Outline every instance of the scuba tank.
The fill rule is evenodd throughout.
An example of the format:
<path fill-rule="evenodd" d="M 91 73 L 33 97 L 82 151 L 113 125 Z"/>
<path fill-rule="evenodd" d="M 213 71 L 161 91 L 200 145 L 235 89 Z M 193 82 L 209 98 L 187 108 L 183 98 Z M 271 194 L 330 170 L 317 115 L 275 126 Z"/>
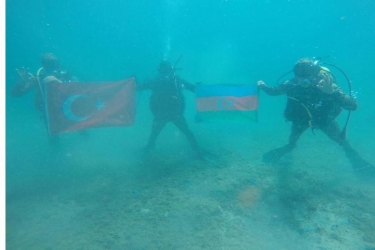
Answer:
<path fill-rule="evenodd" d="M 343 73 L 342 74 L 345 78 L 347 82 L 349 90 L 349 96 L 352 98 L 354 98 L 352 90 L 351 82 L 349 78 L 345 72 L 340 68 L 337 66 L 333 64 L 322 62 L 322 57 L 314 57 L 313 59 L 314 65 L 318 66 L 322 70 L 330 71 L 321 66 L 330 66 L 336 68 L 339 72 Z M 342 139 L 346 140 L 347 136 L 347 132 L 348 126 L 351 116 L 351 112 L 349 109 L 345 124 L 342 130 L 340 135 Z M 289 74 L 293 72 L 293 69 L 280 76 L 277 80 L 275 84 L 280 85 L 280 80 Z M 331 74 L 334 78 L 335 78 L 333 74 Z"/>

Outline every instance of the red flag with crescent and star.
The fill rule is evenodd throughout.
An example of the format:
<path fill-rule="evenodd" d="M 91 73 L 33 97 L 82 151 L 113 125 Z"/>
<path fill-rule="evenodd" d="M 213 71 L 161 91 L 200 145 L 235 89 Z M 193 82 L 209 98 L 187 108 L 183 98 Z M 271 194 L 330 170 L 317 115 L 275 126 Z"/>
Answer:
<path fill-rule="evenodd" d="M 97 127 L 120 126 L 129 126 L 133 124 L 135 115 L 135 98 L 136 82 L 134 76 L 120 81 L 106 82 L 71 82 L 67 83 L 53 82 L 46 84 L 45 88 L 45 101 L 47 126 L 50 135 L 52 135 Z"/>

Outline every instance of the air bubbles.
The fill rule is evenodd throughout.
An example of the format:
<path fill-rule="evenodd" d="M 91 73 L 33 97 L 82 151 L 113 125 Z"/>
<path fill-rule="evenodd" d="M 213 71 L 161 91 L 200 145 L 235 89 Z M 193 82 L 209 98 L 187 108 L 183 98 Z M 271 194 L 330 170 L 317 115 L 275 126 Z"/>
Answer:
<path fill-rule="evenodd" d="M 358 92 L 356 91 L 351 91 L 351 93 L 350 93 L 352 98 L 356 99 L 358 96 Z"/>

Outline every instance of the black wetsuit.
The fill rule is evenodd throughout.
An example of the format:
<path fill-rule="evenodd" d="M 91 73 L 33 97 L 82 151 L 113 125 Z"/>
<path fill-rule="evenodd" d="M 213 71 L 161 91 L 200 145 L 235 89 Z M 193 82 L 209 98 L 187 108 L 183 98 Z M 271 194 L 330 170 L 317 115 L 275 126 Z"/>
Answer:
<path fill-rule="evenodd" d="M 150 151 L 154 148 L 156 140 L 161 131 L 168 122 L 173 122 L 181 131 L 186 136 L 194 150 L 198 151 L 199 149 L 195 138 L 192 132 L 189 130 L 188 125 L 184 116 L 185 104 L 185 99 L 182 92 L 185 89 L 194 92 L 195 90 L 195 86 L 173 74 L 167 75 L 161 74 L 154 79 L 146 82 L 137 88 L 140 90 L 152 89 L 149 105 L 154 117 L 151 134 L 148 143 L 146 147 L 146 151 Z"/>
<path fill-rule="evenodd" d="M 314 129 L 320 129 L 328 135 L 332 139 L 343 146 L 344 140 L 340 135 L 341 132 L 338 123 L 334 120 L 342 111 L 342 109 L 351 110 L 356 110 L 358 107 L 356 100 L 350 97 L 346 94 L 336 85 L 334 85 L 334 92 L 331 94 L 326 94 L 316 87 L 314 86 L 303 87 L 298 84 L 293 79 L 274 87 L 263 86 L 262 90 L 268 94 L 273 96 L 286 94 L 288 98 L 286 108 L 284 112 L 284 116 L 287 121 L 293 121 L 292 129 L 289 141 L 290 145 L 294 146 L 301 134 L 310 127 Z"/>
<path fill-rule="evenodd" d="M 322 130 L 328 137 L 342 146 L 347 156 L 356 170 L 371 167 L 373 166 L 361 158 L 356 151 L 352 148 L 350 144 L 341 134 L 341 130 L 338 123 L 335 119 L 339 116 L 343 109 L 354 111 L 358 108 L 356 100 L 343 92 L 337 85 L 333 84 L 334 93 L 330 94 L 324 93 L 313 84 L 309 86 L 305 87 L 298 84 L 296 79 L 291 79 L 275 87 L 261 86 L 261 89 L 269 95 L 276 96 L 286 94 L 288 98 L 284 114 L 285 119 L 292 122 L 292 126 L 288 144 L 282 147 L 270 151 L 263 156 L 264 162 L 273 162 L 277 160 L 287 153 L 292 151 L 301 135 L 309 128 Z"/>

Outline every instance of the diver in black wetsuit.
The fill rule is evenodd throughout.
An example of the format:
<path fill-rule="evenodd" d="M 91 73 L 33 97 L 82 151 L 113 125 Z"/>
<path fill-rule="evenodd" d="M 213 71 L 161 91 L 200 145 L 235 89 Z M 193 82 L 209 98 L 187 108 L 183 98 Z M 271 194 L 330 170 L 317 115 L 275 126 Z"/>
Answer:
<path fill-rule="evenodd" d="M 154 149 L 156 140 L 161 131 L 168 122 L 173 122 L 188 139 L 194 151 L 196 151 L 199 157 L 201 156 L 201 151 L 192 132 L 190 130 L 184 116 L 185 104 L 185 99 L 182 92 L 185 89 L 194 92 L 195 90 L 195 86 L 177 76 L 173 67 L 169 61 L 161 61 L 158 69 L 159 73 L 157 77 L 138 86 L 139 90 L 151 89 L 150 108 L 154 117 L 151 133 L 149 140 L 143 153 L 148 154 Z"/>
<path fill-rule="evenodd" d="M 328 137 L 342 146 L 347 156 L 355 170 L 368 170 L 375 173 L 375 167 L 361 158 L 342 134 L 336 119 L 343 109 L 354 111 L 358 108 L 356 100 L 343 92 L 336 84 L 334 76 L 327 68 L 319 66 L 312 60 L 308 58 L 301 58 L 295 65 L 293 70 L 295 77 L 275 87 L 269 87 L 262 81 L 258 81 L 258 87 L 269 95 L 279 95 L 286 94 L 288 98 L 284 115 L 287 121 L 292 121 L 292 126 L 291 133 L 289 137 L 289 143 L 282 147 L 273 150 L 267 153 L 263 157 L 263 161 L 268 162 L 275 162 L 284 155 L 293 150 L 299 137 L 309 128 L 322 130 Z"/>
<path fill-rule="evenodd" d="M 77 81 L 77 79 L 69 74 L 67 71 L 60 70 L 60 64 L 58 58 L 52 53 L 44 53 L 41 58 L 41 63 L 42 67 L 40 68 L 35 76 L 28 72 L 28 68 L 21 67 L 23 68 L 17 70 L 19 77 L 16 83 L 13 87 L 10 94 L 14 97 L 18 97 L 23 95 L 34 89 L 35 89 L 35 98 L 34 100 L 36 109 L 38 109 L 44 117 L 44 100 L 43 95 L 44 85 L 53 82 L 64 82 Z"/>
<path fill-rule="evenodd" d="M 11 90 L 11 96 L 15 97 L 19 97 L 33 90 L 34 90 L 35 94 L 34 101 L 35 107 L 40 113 L 40 117 L 46 121 L 45 106 L 45 85 L 50 84 L 57 82 L 61 83 L 74 82 L 79 80 L 68 72 L 60 69 L 60 63 L 57 57 L 52 53 L 44 53 L 41 58 L 41 67 L 37 72 L 35 76 L 29 72 L 29 69 L 24 67 L 17 69 L 18 77 L 17 81 Z M 58 142 L 58 135 L 48 137 L 51 143 Z M 81 129 L 78 133 L 81 135 L 87 135 L 87 131 Z"/>

